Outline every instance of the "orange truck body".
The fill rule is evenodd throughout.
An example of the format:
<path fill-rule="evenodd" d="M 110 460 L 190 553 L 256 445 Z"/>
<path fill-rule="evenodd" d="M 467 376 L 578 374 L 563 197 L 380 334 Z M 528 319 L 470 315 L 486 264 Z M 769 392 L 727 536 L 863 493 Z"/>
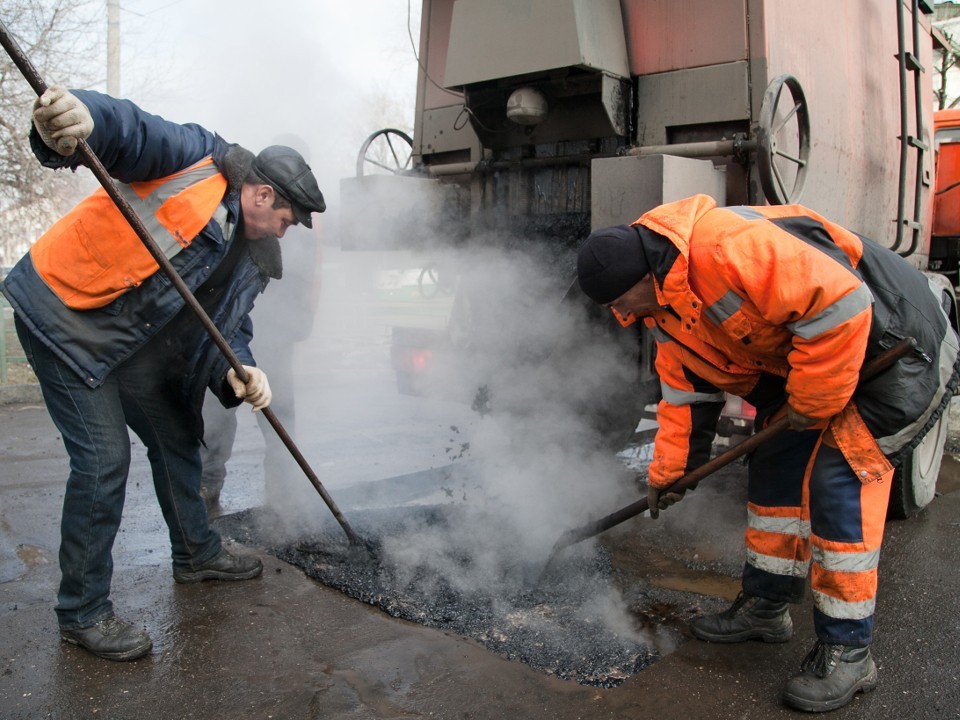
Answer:
<path fill-rule="evenodd" d="M 955 240 L 960 238 L 960 109 L 951 109 L 934 112 L 934 131 L 936 154 L 936 176 L 933 227 L 933 235 L 938 238 Z"/>

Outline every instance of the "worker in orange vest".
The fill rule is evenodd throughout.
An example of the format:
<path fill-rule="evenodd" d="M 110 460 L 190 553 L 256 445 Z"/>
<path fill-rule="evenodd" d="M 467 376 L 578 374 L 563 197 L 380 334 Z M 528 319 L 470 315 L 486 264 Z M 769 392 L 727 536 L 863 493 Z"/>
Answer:
<path fill-rule="evenodd" d="M 683 497 L 663 490 L 708 459 L 726 392 L 742 397 L 758 408 L 758 428 L 780 413 L 788 415 L 790 429 L 761 445 L 750 458 L 745 563 L 740 596 L 726 612 L 695 619 L 690 626 L 694 636 L 710 642 L 787 641 L 793 630 L 787 605 L 801 601 L 809 572 L 813 591 L 816 643 L 784 690 L 783 699 L 790 706 L 807 711 L 828 711 L 847 704 L 857 692 L 873 690 L 878 676 L 871 652 L 879 554 L 894 468 L 939 419 L 958 385 L 958 338 L 945 311 L 951 300 L 944 290 L 892 252 L 833 223 L 803 206 L 718 207 L 710 197 L 699 195 L 652 209 L 632 224 L 592 232 L 578 252 L 579 287 L 594 301 L 610 308 L 625 326 L 641 318 L 656 340 L 656 367 L 663 388 L 647 494 L 652 517 Z M 916 350 L 864 387 L 857 387 L 861 365 L 907 336 L 917 340 Z"/>
<path fill-rule="evenodd" d="M 226 407 L 248 402 L 257 410 L 270 405 L 270 384 L 249 349 L 253 326 L 248 315 L 257 297 L 280 272 L 280 237 L 296 222 L 311 227 L 311 213 L 324 211 L 323 198 L 310 168 L 296 150 L 271 145 L 256 155 L 195 124 L 178 125 L 144 111 L 132 103 L 94 92 L 52 87 L 35 102 L 30 140 L 35 154 L 44 167 L 77 169 L 82 159 L 75 152 L 78 139 L 86 139 L 163 252 L 239 358 L 249 379 L 241 381 L 181 296 L 102 189 L 89 196 L 45 233 L 5 278 L 0 288 L 14 309 L 17 332 L 71 460 L 61 520 L 60 566 L 62 574 L 56 609 L 62 639 L 109 660 L 132 660 L 150 653 L 152 640 L 142 627 L 116 617 L 110 595 L 113 544 L 121 521 L 130 456 L 129 426 L 146 446 L 157 497 L 170 533 L 174 581 L 251 580 L 263 571 L 258 557 L 230 553 L 210 527 L 200 489 L 201 406 L 208 387 Z"/>

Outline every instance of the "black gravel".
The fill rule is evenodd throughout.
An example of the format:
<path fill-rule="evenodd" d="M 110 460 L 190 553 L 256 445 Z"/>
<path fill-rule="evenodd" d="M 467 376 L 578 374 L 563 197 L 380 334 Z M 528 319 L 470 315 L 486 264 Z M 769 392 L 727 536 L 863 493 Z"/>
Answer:
<path fill-rule="evenodd" d="M 657 650 L 641 636 L 638 624 L 630 621 L 623 599 L 613 590 L 609 555 L 600 547 L 585 543 L 567 551 L 543 578 L 544 558 L 533 562 L 522 559 L 522 540 L 516 530 L 498 526 L 497 516 L 478 517 L 476 511 L 454 506 L 418 506 L 349 512 L 350 527 L 371 546 L 367 549 L 348 546 L 342 529 L 333 522 L 308 537 L 277 539 L 280 520 L 270 509 L 259 508 L 219 518 L 213 524 L 224 535 L 263 550 L 298 567 L 318 581 L 396 617 L 457 634 L 476 641 L 507 658 L 520 661 L 544 673 L 598 687 L 613 688 L 658 659 Z M 484 528 L 482 534 L 463 532 L 467 526 Z"/>

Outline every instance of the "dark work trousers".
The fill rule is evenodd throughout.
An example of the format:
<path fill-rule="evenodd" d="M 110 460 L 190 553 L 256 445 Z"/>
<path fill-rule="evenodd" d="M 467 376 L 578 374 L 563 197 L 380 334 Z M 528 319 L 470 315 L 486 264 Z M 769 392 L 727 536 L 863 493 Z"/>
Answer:
<path fill-rule="evenodd" d="M 187 411 L 164 378 L 168 359 L 146 348 L 117 367 L 100 387 L 93 389 L 37 339 L 18 318 L 16 324 L 18 335 L 29 361 L 38 378 L 48 412 L 62 436 L 71 464 L 63 504 L 59 560 L 62 574 L 56 610 L 61 627 L 82 629 L 113 615 L 110 593 L 113 566 L 112 548 L 121 520 L 131 453 L 128 427 L 134 431 L 147 449 L 156 495 L 169 531 L 174 568 L 190 570 L 213 558 L 221 549 L 220 537 L 209 528 L 205 506 L 200 496 L 200 468 L 199 441 L 192 432 Z"/>

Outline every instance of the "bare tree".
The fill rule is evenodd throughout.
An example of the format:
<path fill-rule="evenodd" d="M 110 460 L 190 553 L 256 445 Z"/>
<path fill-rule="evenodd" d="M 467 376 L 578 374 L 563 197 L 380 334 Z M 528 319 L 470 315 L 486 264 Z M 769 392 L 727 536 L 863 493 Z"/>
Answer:
<path fill-rule="evenodd" d="M 31 151 L 29 138 L 31 109 L 36 96 L 11 59 L 0 51 L 0 265 L 11 265 L 50 224 L 92 186 L 87 173 L 54 172 L 40 166 Z M 48 84 L 60 84 L 75 88 L 88 87 L 104 76 L 103 39 L 106 27 L 102 3 L 88 0 L 4 0 L 0 9 L 0 19 Z"/>
<path fill-rule="evenodd" d="M 362 151 L 364 174 L 376 174 L 389 173 L 412 168 L 411 160 L 412 148 L 400 133 L 412 138 L 413 132 L 408 115 L 413 103 L 396 94 L 382 89 L 362 97 L 362 115 L 368 126 L 356 129 L 360 132 L 368 133 L 367 127 L 380 135 L 368 135 L 364 140 L 357 138 L 352 145 Z"/>
<path fill-rule="evenodd" d="M 958 97 L 951 97 L 950 90 L 950 79 L 960 60 L 960 49 L 952 33 L 941 27 L 942 34 L 947 43 L 945 47 L 934 47 L 934 83 L 938 85 L 934 91 L 935 101 L 935 109 L 940 110 L 955 107 L 960 100 Z"/>

